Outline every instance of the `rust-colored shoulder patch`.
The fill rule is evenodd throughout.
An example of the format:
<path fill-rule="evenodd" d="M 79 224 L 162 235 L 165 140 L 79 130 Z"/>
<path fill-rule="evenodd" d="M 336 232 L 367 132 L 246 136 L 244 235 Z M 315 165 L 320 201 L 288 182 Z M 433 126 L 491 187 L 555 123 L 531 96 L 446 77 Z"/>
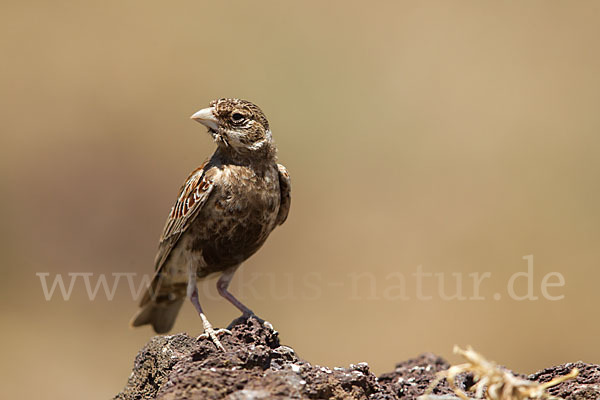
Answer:
<path fill-rule="evenodd" d="M 161 240 L 162 241 L 170 237 L 181 233 L 186 230 L 189 224 L 191 216 L 204 204 L 213 186 L 213 182 L 205 176 L 207 161 L 203 165 L 193 171 L 181 188 L 176 202 L 172 208 L 166 223 Z"/>

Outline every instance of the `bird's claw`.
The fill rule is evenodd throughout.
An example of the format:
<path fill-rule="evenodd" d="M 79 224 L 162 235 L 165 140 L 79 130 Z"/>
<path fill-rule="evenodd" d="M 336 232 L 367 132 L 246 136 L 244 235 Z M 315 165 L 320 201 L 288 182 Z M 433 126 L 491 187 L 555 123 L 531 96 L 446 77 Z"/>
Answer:
<path fill-rule="evenodd" d="M 219 329 L 215 330 L 211 328 L 210 329 L 206 329 L 205 332 L 197 337 L 197 340 L 206 339 L 210 339 L 215 345 L 218 349 L 224 352 L 226 350 L 225 349 L 219 340 L 217 336 L 219 334 L 227 334 L 231 335 L 232 333 L 230 330 L 226 329 Z"/>

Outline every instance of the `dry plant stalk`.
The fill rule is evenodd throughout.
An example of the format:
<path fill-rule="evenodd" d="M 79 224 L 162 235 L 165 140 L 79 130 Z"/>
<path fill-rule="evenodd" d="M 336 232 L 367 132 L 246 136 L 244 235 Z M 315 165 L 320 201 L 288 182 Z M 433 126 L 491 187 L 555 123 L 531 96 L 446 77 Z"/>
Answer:
<path fill-rule="evenodd" d="M 475 392 L 475 398 L 481 399 L 484 394 L 487 400 L 514 400 L 537 399 L 547 399 L 556 398 L 547 393 L 546 389 L 578 375 L 579 371 L 576 367 L 567 375 L 557 377 L 547 383 L 538 383 L 516 377 L 510 372 L 502 369 L 495 363 L 486 359 L 479 353 L 473 350 L 470 346 L 464 350 L 455 345 L 453 353 L 462 355 L 468 362 L 450 367 L 448 370 L 440 372 L 437 377 L 426 390 L 424 398 L 428 396 L 442 379 L 446 378 L 450 387 L 458 397 L 464 400 L 470 400 L 467 394 L 456 386 L 456 378 L 459 373 L 472 373 L 475 383 L 469 390 Z"/>

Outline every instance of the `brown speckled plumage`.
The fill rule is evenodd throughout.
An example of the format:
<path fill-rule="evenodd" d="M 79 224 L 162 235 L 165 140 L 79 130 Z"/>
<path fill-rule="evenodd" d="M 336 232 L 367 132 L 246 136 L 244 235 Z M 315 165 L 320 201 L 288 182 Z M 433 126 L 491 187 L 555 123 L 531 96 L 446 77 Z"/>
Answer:
<path fill-rule="evenodd" d="M 187 293 L 203 319 L 205 329 L 219 347 L 220 345 L 203 314 L 197 299 L 196 279 L 218 272 L 224 272 L 218 284 L 219 293 L 229 300 L 245 314 L 252 312 L 227 291 L 228 284 L 239 265 L 259 249 L 276 226 L 285 222 L 290 208 L 290 178 L 284 166 L 277 164 L 276 151 L 266 117 L 256 105 L 240 99 L 220 99 L 210 103 L 210 107 L 195 114 L 192 118 L 206 125 L 218 146 L 211 158 L 191 173 L 182 187 L 165 225 L 155 262 L 156 273 L 151 285 L 140 303 L 141 309 L 131 323 L 135 326 L 151 324 L 159 334 L 170 330 Z M 195 277 L 194 281 L 188 279 L 191 273 Z"/>

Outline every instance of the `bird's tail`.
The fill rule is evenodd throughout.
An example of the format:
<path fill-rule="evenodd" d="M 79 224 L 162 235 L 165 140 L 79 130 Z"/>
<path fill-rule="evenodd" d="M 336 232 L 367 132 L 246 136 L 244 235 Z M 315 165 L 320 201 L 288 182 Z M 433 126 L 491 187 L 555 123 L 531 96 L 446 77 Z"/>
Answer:
<path fill-rule="evenodd" d="M 171 330 L 185 298 L 185 290 L 178 290 L 179 288 L 160 286 L 160 276 L 155 276 L 152 283 L 146 292 L 140 304 L 140 310 L 135 314 L 130 323 L 132 327 L 147 325 L 151 325 L 156 333 L 160 334 L 165 333 Z"/>

